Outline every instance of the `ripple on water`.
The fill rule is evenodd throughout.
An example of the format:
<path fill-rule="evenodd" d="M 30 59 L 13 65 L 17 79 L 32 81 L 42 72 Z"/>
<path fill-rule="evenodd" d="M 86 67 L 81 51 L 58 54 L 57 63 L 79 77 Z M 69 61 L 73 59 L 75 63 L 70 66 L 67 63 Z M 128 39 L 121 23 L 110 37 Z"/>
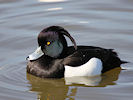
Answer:
<path fill-rule="evenodd" d="M 10 99 L 15 100 L 33 100 L 31 99 L 35 100 L 35 98 L 37 98 L 35 94 L 36 93 L 30 93 L 28 92 L 29 90 L 30 83 L 29 85 L 28 82 L 26 79 L 25 72 L 26 72 L 25 67 L 16 65 L 11 65 L 13 66 L 6 65 L 8 66 L 1 66 L 0 69 L 0 98 L 3 100 L 12 100 Z"/>

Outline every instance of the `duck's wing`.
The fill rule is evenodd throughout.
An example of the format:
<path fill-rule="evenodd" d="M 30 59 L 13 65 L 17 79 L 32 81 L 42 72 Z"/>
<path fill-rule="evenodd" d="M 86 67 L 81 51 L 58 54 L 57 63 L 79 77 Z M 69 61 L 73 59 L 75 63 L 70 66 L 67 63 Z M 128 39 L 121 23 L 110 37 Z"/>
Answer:
<path fill-rule="evenodd" d="M 78 50 L 74 52 L 74 48 L 73 47 L 69 47 L 68 50 L 68 52 L 72 55 L 67 56 L 69 57 L 64 58 L 64 62 L 63 60 L 64 65 L 66 65 L 74 67 L 80 66 L 84 64 L 90 60 L 90 59 L 95 57 L 96 58 L 100 59 L 102 61 L 103 67 L 102 72 L 104 72 L 117 67 L 121 67 L 119 66 L 123 63 L 118 56 L 116 52 L 113 51 L 113 49 L 106 49 L 98 47 L 90 46 L 78 46 Z"/>

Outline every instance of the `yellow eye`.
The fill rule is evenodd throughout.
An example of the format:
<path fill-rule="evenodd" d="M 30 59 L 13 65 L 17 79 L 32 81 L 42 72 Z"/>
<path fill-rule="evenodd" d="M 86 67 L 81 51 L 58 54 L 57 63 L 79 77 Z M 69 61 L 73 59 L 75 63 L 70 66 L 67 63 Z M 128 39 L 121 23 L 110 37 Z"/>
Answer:
<path fill-rule="evenodd" d="M 47 43 L 47 47 L 48 46 L 52 43 L 48 41 Z"/>

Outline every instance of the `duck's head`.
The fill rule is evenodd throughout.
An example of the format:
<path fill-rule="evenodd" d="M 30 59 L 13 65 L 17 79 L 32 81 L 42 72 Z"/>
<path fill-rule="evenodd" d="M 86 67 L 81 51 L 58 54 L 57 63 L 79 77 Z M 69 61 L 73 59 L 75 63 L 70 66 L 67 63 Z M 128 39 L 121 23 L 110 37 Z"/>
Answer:
<path fill-rule="evenodd" d="M 57 58 L 61 56 L 60 55 L 64 52 L 67 47 L 67 43 L 65 38 L 64 35 L 70 38 L 70 39 L 74 45 L 75 51 L 77 48 L 76 43 L 75 41 L 69 33 L 63 28 L 59 26 L 51 26 L 49 27 L 44 29 L 39 33 L 38 38 L 38 47 L 36 51 L 27 57 L 28 60 L 35 60 L 41 57 L 42 55 L 46 55 L 53 58 Z"/>

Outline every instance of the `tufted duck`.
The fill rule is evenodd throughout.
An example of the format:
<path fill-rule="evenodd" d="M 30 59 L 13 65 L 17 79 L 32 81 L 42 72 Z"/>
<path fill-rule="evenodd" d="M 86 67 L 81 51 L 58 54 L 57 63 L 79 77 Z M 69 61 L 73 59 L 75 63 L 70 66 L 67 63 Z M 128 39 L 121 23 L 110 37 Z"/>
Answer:
<path fill-rule="evenodd" d="M 64 77 L 81 76 L 92 76 L 99 75 L 114 68 L 119 67 L 122 63 L 126 63 L 123 61 L 121 61 L 116 52 L 113 51 L 113 49 L 105 49 L 100 47 L 88 46 L 77 46 L 75 41 L 72 36 L 68 33 L 68 31 L 63 28 L 59 26 L 50 26 L 50 27 L 43 29 L 38 36 L 38 47 L 36 51 L 27 57 L 28 62 L 27 67 L 27 72 L 39 77 L 46 78 L 60 78 Z M 68 47 L 67 42 L 64 36 L 66 36 L 71 40 L 74 45 L 75 46 L 69 46 Z"/>

